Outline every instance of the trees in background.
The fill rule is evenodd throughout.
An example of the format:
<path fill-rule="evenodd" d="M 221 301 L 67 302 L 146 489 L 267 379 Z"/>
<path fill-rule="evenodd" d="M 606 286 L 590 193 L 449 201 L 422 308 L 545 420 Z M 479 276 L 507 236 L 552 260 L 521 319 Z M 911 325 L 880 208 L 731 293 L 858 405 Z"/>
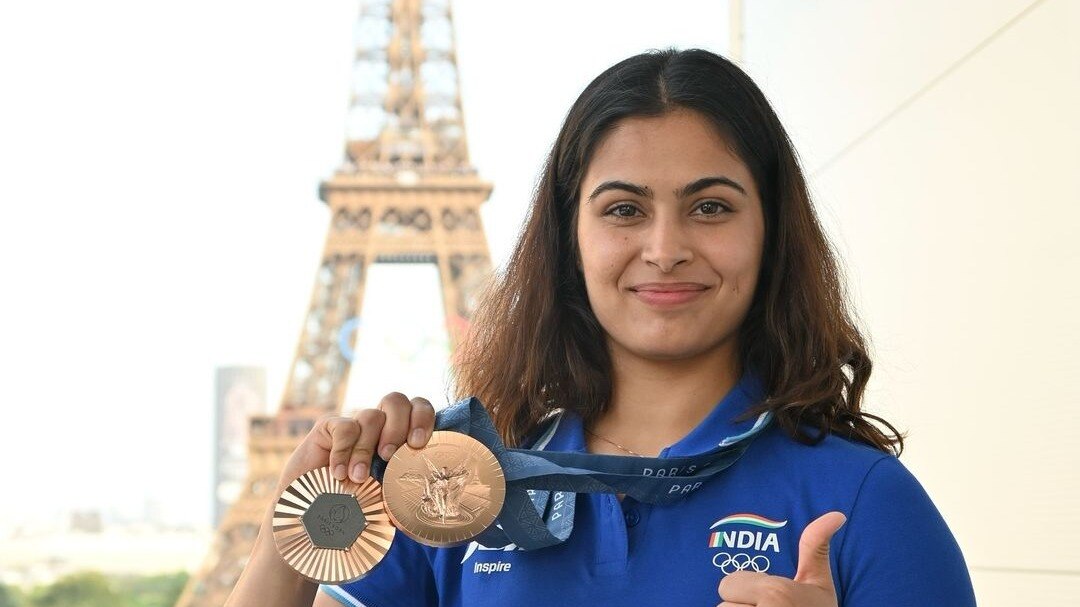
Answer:
<path fill-rule="evenodd" d="M 0 607 L 20 607 L 23 603 L 21 593 L 15 588 L 0 584 Z"/>
<path fill-rule="evenodd" d="M 80 572 L 62 577 L 51 584 L 37 587 L 24 594 L 17 588 L 0 584 L 0 607 L 172 607 L 183 588 L 188 576 L 185 572 L 147 576 L 124 576 L 110 577 L 97 572 Z"/>
<path fill-rule="evenodd" d="M 104 607 L 108 605 L 121 606 L 124 602 L 120 595 L 113 587 L 108 578 L 98 572 L 81 572 L 62 577 L 52 584 L 33 591 L 29 596 L 29 605 L 33 607 Z"/>
<path fill-rule="evenodd" d="M 117 579 L 117 586 L 120 594 L 128 600 L 127 607 L 173 607 L 188 580 L 188 574 L 184 572 L 157 575 L 151 576 L 132 576 Z"/>

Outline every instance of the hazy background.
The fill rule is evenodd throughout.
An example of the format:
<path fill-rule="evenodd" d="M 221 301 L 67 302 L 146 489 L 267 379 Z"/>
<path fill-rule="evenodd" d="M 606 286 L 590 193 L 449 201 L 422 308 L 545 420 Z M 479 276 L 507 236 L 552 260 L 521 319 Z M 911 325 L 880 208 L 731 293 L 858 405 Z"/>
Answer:
<path fill-rule="evenodd" d="M 210 521 L 211 431 L 214 367 L 237 364 L 267 367 L 269 409 L 276 408 L 301 328 L 329 219 L 316 187 L 341 162 L 355 3 L 195 0 L 186 3 L 57 1 L 0 5 L 0 404 L 0 455 L 6 484 L 0 504 L 0 554 L 10 532 L 47 528 L 74 510 L 97 509 L 116 522 L 153 518 L 167 526 L 206 529 Z M 745 67 L 770 97 L 800 152 L 823 218 L 846 263 L 853 299 L 873 343 L 875 362 L 869 406 L 911 432 L 903 462 L 920 478 L 955 532 L 972 569 L 981 605 L 1066 604 L 1080 593 L 1080 484 L 1074 448 L 1080 438 L 1080 384 L 1072 355 L 1078 344 L 1080 190 L 1075 178 L 1080 160 L 1080 3 L 1075 0 L 745 0 Z M 727 2 L 544 1 L 538 3 L 453 1 L 466 125 L 473 163 L 496 188 L 482 215 L 495 264 L 507 258 L 539 169 L 567 109 L 584 85 L 608 65 L 644 49 L 674 45 L 728 52 Z M 369 276 L 347 407 L 371 406 L 390 389 L 442 398 L 446 343 L 434 267 L 376 268 Z"/>

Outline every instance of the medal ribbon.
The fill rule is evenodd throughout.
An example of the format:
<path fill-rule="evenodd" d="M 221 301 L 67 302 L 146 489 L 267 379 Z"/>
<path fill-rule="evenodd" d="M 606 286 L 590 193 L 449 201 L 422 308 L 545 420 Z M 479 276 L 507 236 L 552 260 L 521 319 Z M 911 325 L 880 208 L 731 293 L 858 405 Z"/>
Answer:
<path fill-rule="evenodd" d="M 771 412 L 762 413 L 748 431 L 722 440 L 714 449 L 696 455 L 665 458 L 641 457 L 507 448 L 502 442 L 486 409 L 477 398 L 467 398 L 440 411 L 436 418 L 435 429 L 453 431 L 469 435 L 490 449 L 502 467 L 507 485 L 503 508 L 495 523 L 475 540 L 490 549 L 513 545 L 528 550 L 559 544 L 569 538 L 572 528 L 576 493 L 621 493 L 643 503 L 658 504 L 671 503 L 695 491 L 711 478 L 735 463 L 772 419 Z M 381 480 L 383 467 L 377 457 L 373 463 L 373 473 Z"/>

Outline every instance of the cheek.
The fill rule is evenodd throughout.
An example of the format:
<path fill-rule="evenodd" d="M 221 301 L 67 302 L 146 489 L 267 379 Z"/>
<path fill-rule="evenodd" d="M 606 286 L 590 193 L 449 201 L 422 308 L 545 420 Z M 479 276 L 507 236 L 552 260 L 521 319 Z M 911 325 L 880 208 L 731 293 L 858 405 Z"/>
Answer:
<path fill-rule="evenodd" d="M 579 257 L 586 284 L 594 288 L 605 287 L 610 287 L 617 283 L 622 271 L 626 266 L 628 256 L 633 257 L 629 252 L 629 237 L 624 235 L 609 236 L 600 231 L 578 235 L 584 237 L 579 240 Z"/>
<path fill-rule="evenodd" d="M 708 255 L 714 271 L 722 277 L 725 290 L 729 290 L 739 295 L 750 294 L 755 287 L 760 268 L 761 258 L 761 249 L 760 244 L 749 239 L 745 242 L 731 243 L 710 249 Z"/>

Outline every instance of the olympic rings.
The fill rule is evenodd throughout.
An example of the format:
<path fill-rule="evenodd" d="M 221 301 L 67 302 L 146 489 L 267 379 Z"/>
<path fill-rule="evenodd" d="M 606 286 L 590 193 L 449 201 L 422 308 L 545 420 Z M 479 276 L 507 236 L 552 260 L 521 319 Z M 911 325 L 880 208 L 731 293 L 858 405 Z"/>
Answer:
<path fill-rule="evenodd" d="M 745 553 L 737 553 L 733 555 L 726 552 L 719 552 L 713 556 L 712 563 L 717 567 L 725 574 L 729 574 L 738 571 L 751 570 L 755 572 L 762 573 L 768 571 L 771 565 L 770 559 L 763 555 L 756 555 L 752 557 Z"/>
<path fill-rule="evenodd" d="M 338 346 L 341 353 L 344 358 L 351 363 L 354 362 L 355 353 L 353 348 L 348 341 L 351 333 L 358 330 L 361 325 L 361 319 L 358 317 L 351 317 L 341 324 L 338 334 Z"/>

